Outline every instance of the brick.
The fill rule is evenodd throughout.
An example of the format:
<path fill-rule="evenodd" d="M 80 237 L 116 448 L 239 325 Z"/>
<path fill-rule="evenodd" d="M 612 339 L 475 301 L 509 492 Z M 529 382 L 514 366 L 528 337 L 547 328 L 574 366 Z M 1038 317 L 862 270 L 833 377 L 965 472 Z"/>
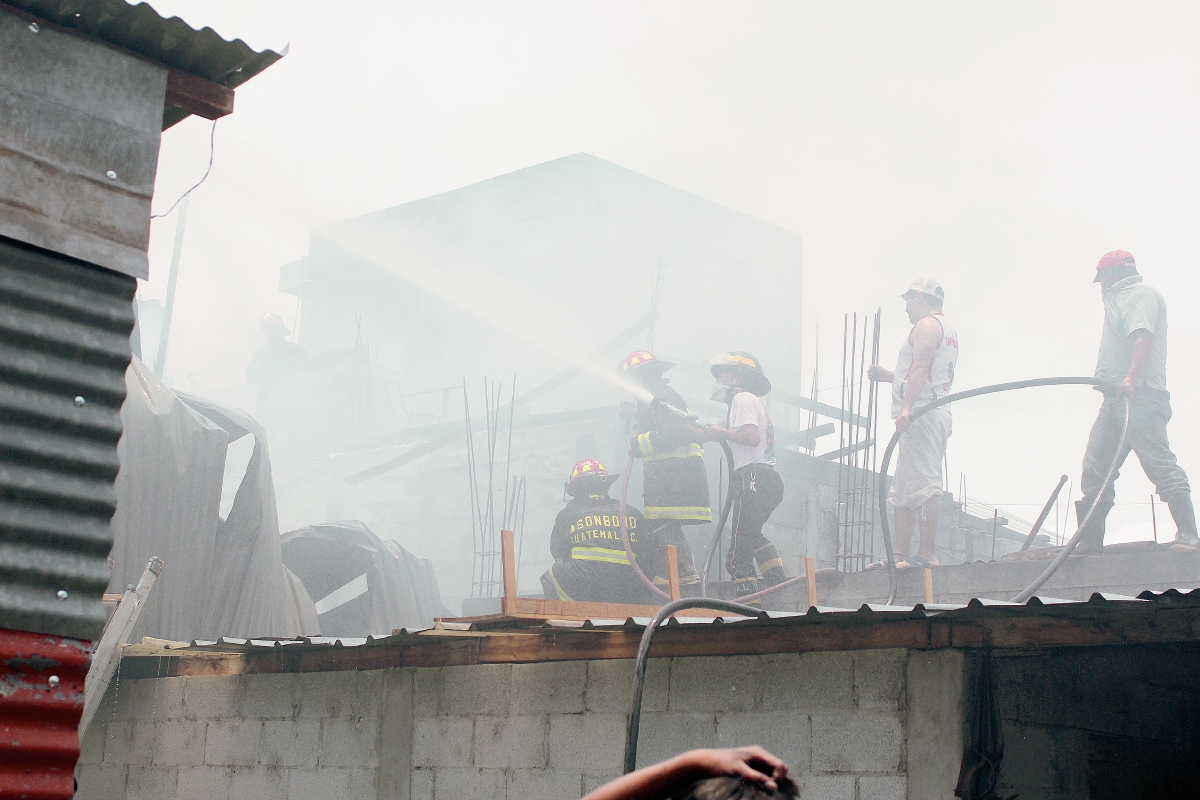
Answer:
<path fill-rule="evenodd" d="M 297 674 L 292 673 L 242 675 L 240 679 L 240 716 L 245 719 L 295 719 L 300 705 L 298 690 Z"/>
<path fill-rule="evenodd" d="M 906 800 L 907 794 L 906 778 L 902 776 L 863 776 L 858 779 L 858 800 Z"/>
<path fill-rule="evenodd" d="M 439 713 L 465 715 L 503 715 L 509 711 L 511 694 L 511 665 L 501 664 L 444 667 L 438 705 Z"/>
<path fill-rule="evenodd" d="M 716 743 L 716 720 L 714 715 L 669 713 L 661 714 L 642 714 L 639 736 L 637 766 L 642 767 L 674 756 L 691 749 L 715 747 Z M 623 751 L 624 745 L 624 734 L 616 738 L 617 746 Z"/>
<path fill-rule="evenodd" d="M 562 770 L 524 769 L 515 769 L 507 775 L 507 800 L 578 800 L 581 796 L 582 777 L 579 772 Z"/>
<path fill-rule="evenodd" d="M 268 720 L 262 723 L 262 734 L 258 760 L 258 764 L 296 767 L 317 767 L 320 747 L 321 723 L 316 721 Z"/>
<path fill-rule="evenodd" d="M 210 766 L 180 767 L 178 774 L 175 800 L 226 800 L 231 797 L 230 790 L 231 768 Z"/>
<path fill-rule="evenodd" d="M 291 770 L 289 777 L 289 793 L 288 800 L 341 800 L 350 796 L 352 777 L 350 768 L 308 768 Z"/>
<path fill-rule="evenodd" d="M 825 712 L 812 715 L 812 769 L 818 772 L 894 772 L 900 768 L 903 746 L 903 731 L 898 715 L 869 712 Z"/>
<path fill-rule="evenodd" d="M 112 764 L 150 765 L 154 738 L 154 723 L 147 721 L 113 722 L 106 726 L 106 735 L 104 747 L 103 763 Z"/>
<path fill-rule="evenodd" d="M 629 659 L 591 660 L 587 665 L 586 711 L 592 712 L 628 714 L 632 689 L 633 661 Z M 667 710 L 671 660 L 664 658 L 648 659 L 643 690 L 642 712 L 658 712 Z"/>
<path fill-rule="evenodd" d="M 349 800 L 376 800 L 379 796 L 379 769 L 365 768 L 350 768 L 350 791 Z"/>
<path fill-rule="evenodd" d="M 804 800 L 855 800 L 855 780 L 853 776 L 845 775 L 810 775 L 803 778 L 801 795 Z"/>
<path fill-rule="evenodd" d="M 128 770 L 126 786 L 125 800 L 157 800 L 174 797 L 176 788 L 177 770 L 173 768 L 167 768 L 148 766 L 130 766 Z"/>
<path fill-rule="evenodd" d="M 431 768 L 417 768 L 411 771 L 410 788 L 410 800 L 433 800 L 434 784 L 434 777 L 435 771 Z"/>
<path fill-rule="evenodd" d="M 126 789 L 127 766 L 123 765 L 82 765 L 77 768 L 78 789 L 75 795 L 75 800 L 114 800 L 125 797 Z"/>
<path fill-rule="evenodd" d="M 442 691 L 443 683 L 443 668 L 414 668 L 413 673 L 413 692 L 414 716 L 419 718 L 436 716 L 439 712 L 438 701 Z"/>
<path fill-rule="evenodd" d="M 549 768 L 559 770 L 577 770 L 581 772 L 601 775 L 621 773 L 624 746 L 626 719 L 624 715 L 610 714 L 586 714 L 582 715 L 558 715 L 550 717 L 549 732 Z"/>
<path fill-rule="evenodd" d="M 754 708 L 761 657 L 754 656 L 676 658 L 672 660 L 670 677 L 669 710 L 683 712 L 749 711 Z"/>
<path fill-rule="evenodd" d="M 472 765 L 473 721 L 470 717 L 437 717 L 428 719 L 414 720 L 413 754 L 413 767 L 466 767 Z"/>
<path fill-rule="evenodd" d="M 223 766 L 253 766 L 257 764 L 262 730 L 262 722 L 255 720 L 233 719 L 208 721 L 206 725 L 204 756 L 205 764 Z"/>
<path fill-rule="evenodd" d="M 320 722 L 320 746 L 319 765 L 324 766 L 340 766 L 374 768 L 379 766 L 379 719 L 346 718 L 348 719 L 327 719 Z"/>
<path fill-rule="evenodd" d="M 853 654 L 848 652 L 820 652 L 799 654 L 777 654 L 760 657 L 758 709 L 765 711 L 806 711 L 831 708 L 853 709 Z"/>
<path fill-rule="evenodd" d="M 288 800 L 288 779 L 290 771 L 286 768 L 270 766 L 260 766 L 256 767 L 231 767 L 231 774 L 229 795 L 232 800 Z"/>
<path fill-rule="evenodd" d="M 862 651 L 854 653 L 854 697 L 857 707 L 864 709 L 873 709 L 895 711 L 899 709 L 904 687 L 904 677 L 908 654 L 901 649 Z"/>
<path fill-rule="evenodd" d="M 791 772 L 796 774 L 809 771 L 811 762 L 811 738 L 810 721 L 807 714 L 792 712 L 779 712 L 768 714 L 722 714 L 717 716 L 717 746 L 724 748 L 758 745 L 775 754 L 787 763 Z"/>
<path fill-rule="evenodd" d="M 206 723 L 198 720 L 175 719 L 154 723 L 153 740 L 152 763 L 163 766 L 196 766 L 204 763 Z"/>
<path fill-rule="evenodd" d="M 240 699 L 241 680 L 239 676 L 201 676 L 186 678 L 183 690 L 184 714 L 189 717 L 203 720 L 228 718 L 236 715 Z"/>
<path fill-rule="evenodd" d="M 508 717 L 479 717 L 475 719 L 473 765 L 480 768 L 514 769 L 521 768 L 545 768 L 547 764 L 546 739 L 548 722 L 545 716 L 512 716 Z"/>
<path fill-rule="evenodd" d="M 586 661 L 562 661 L 512 665 L 512 713 L 521 715 L 579 713 L 584 711 L 584 697 L 587 681 L 587 671 L 588 665 Z"/>
<path fill-rule="evenodd" d="M 440 768 L 436 770 L 433 791 L 433 800 L 497 800 L 504 797 L 506 786 L 505 774 L 502 770 L 476 769 Z"/>

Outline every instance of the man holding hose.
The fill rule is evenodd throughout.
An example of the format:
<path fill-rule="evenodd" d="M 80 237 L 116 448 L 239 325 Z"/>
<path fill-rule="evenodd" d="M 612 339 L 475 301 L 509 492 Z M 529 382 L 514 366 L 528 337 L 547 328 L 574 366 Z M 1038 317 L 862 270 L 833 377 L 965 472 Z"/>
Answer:
<path fill-rule="evenodd" d="M 957 334 L 942 315 L 944 290 L 936 280 L 927 277 L 915 280 L 903 295 L 912 329 L 901 347 L 895 370 L 889 371 L 879 365 L 871 365 L 867 374 L 871 381 L 892 383 L 892 415 L 900 432 L 895 471 L 889 491 L 889 502 L 894 508 L 895 530 L 895 556 L 898 568 L 937 566 L 936 537 L 943 488 L 942 465 L 952 427 L 952 417 L 948 406 L 942 406 L 924 414 L 913 422 L 912 415 L 921 408 L 950 394 L 959 350 Z M 912 537 L 921 511 L 919 552 L 911 553 Z M 867 568 L 885 568 L 886 562 L 878 561 Z"/>

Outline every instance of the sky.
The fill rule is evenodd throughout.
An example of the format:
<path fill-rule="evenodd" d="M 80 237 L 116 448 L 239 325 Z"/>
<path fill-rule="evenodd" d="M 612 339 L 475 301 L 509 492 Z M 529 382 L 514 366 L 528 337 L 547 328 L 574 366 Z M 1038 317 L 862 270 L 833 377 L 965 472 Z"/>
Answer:
<path fill-rule="evenodd" d="M 883 362 L 889 366 L 908 327 L 898 296 L 913 277 L 932 274 L 946 287 L 946 313 L 962 341 L 955 389 L 1031 377 L 1092 374 L 1103 313 L 1092 272 L 1101 253 L 1128 249 L 1170 308 L 1168 380 L 1176 415 L 1168 430 L 1183 467 L 1200 471 L 1199 373 L 1193 369 L 1200 324 L 1190 305 L 1198 295 L 1200 139 L 1200 7 L 1184 2 L 769 2 L 319 3 L 266 0 L 152 0 L 155 9 L 259 47 L 290 48 L 285 58 L 237 90 L 235 113 L 216 124 L 211 175 L 191 197 L 167 374 L 177 386 L 207 392 L 243 382 L 259 315 L 268 311 L 293 320 L 297 299 L 277 292 L 278 266 L 304 256 L 311 228 L 417 199 L 577 152 L 588 152 L 804 236 L 805 370 L 811 370 L 815 324 L 821 321 L 821 364 L 840 364 L 842 314 L 884 309 Z M 1075 482 L 1099 396 L 1084 388 L 1035 390 L 958 404 L 948 458 L 953 487 L 965 473 L 970 493 L 1032 520 L 1063 472 Z M 206 171 L 212 123 L 192 117 L 164 133 L 153 212 L 161 213 Z M 1149 484 L 1132 457 L 1122 474 L 1108 540 L 1150 538 Z M 151 226 L 151 278 L 138 290 L 143 298 L 163 298 L 176 225 L 172 213 Z M 824 400 L 838 403 L 837 374 L 823 369 Z"/>

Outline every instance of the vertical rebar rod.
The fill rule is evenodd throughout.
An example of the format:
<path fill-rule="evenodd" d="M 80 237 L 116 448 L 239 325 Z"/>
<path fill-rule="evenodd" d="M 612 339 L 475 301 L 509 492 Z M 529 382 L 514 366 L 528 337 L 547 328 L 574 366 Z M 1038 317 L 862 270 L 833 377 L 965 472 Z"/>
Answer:
<path fill-rule="evenodd" d="M 994 509 L 993 526 L 991 548 L 991 561 L 995 562 L 995 551 L 998 528 L 998 509 Z"/>
<path fill-rule="evenodd" d="M 153 371 L 158 378 L 162 379 L 164 375 L 168 343 L 173 316 L 179 267 L 185 231 L 186 220 L 190 198 L 185 195 L 180 206 L 176 229 L 163 314 L 158 340 L 158 346 Z"/>
<path fill-rule="evenodd" d="M 1156 517 L 1156 512 L 1154 495 L 1153 492 L 1150 496 L 1150 504 L 1152 520 L 1152 527 L 1154 540 L 1156 544 L 1158 543 Z"/>

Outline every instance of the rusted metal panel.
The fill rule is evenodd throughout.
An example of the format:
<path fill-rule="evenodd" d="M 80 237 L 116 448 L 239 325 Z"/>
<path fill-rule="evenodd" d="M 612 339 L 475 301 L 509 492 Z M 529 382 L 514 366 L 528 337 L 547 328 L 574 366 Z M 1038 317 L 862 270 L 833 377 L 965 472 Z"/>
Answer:
<path fill-rule="evenodd" d="M 74 795 L 74 767 L 79 755 L 78 722 L 82 712 L 90 642 L 48 635 L 0 629 L 0 800 L 64 800 Z"/>
<path fill-rule="evenodd" d="M 101 598 L 109 579 L 107 558 L 112 542 L 109 525 L 116 503 L 114 481 L 118 470 L 117 443 L 121 433 L 120 409 L 125 396 L 124 372 L 130 360 L 129 334 L 133 323 L 132 300 L 136 286 L 135 279 L 0 238 L 0 617 L 6 627 L 91 640 L 97 638 L 107 617 Z"/>

